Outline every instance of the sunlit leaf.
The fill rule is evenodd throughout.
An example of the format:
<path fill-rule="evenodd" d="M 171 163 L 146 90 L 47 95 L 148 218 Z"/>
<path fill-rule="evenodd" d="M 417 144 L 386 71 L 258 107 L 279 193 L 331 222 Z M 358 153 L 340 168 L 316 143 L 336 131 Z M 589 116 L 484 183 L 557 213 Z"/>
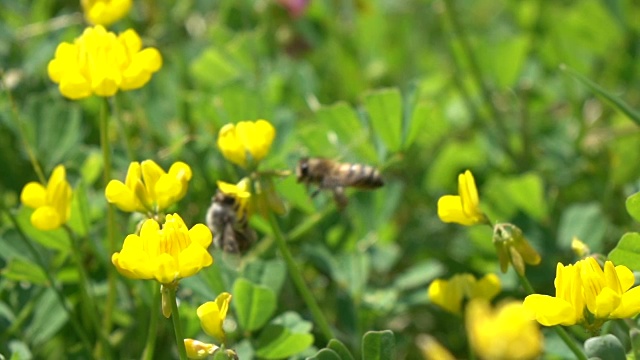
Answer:
<path fill-rule="evenodd" d="M 608 257 L 615 265 L 624 265 L 634 271 L 640 271 L 640 234 L 634 232 L 624 234 L 614 249 L 609 253 Z"/>
<path fill-rule="evenodd" d="M 389 330 L 382 331 L 369 331 L 363 336 L 362 349 L 362 353 L 363 359 L 370 360 L 390 360 L 395 359 L 394 352 L 395 354 L 395 340 L 393 332 Z"/>
<path fill-rule="evenodd" d="M 372 126 L 376 134 L 383 142 L 390 151 L 394 152 L 399 150 L 402 142 L 402 125 L 403 121 L 402 104 L 402 98 L 399 90 L 394 88 L 375 91 L 369 94 L 365 98 L 365 103 Z"/>
<path fill-rule="evenodd" d="M 271 317 L 276 308 L 276 295 L 273 290 L 265 286 L 255 284 L 244 278 L 238 278 L 233 287 L 233 301 L 232 303 L 236 310 L 239 322 L 242 328 L 247 331 L 251 331 L 261 328 Z"/>

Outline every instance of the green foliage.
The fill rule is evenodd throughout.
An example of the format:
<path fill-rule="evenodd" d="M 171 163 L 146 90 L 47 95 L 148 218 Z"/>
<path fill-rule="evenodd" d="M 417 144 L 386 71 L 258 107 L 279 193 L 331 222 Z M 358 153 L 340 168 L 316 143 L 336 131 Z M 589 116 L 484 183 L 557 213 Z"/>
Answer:
<path fill-rule="evenodd" d="M 457 193 L 457 175 L 469 168 L 475 175 L 482 208 L 493 222 L 513 221 L 541 254 L 542 264 L 526 269 L 533 288 L 540 294 L 554 294 L 555 265 L 576 262 L 569 246 L 574 236 L 586 243 L 597 258 L 606 253 L 612 262 L 640 272 L 640 114 L 638 43 L 640 7 L 631 0 L 540 2 L 535 0 L 310 2 L 300 15 L 291 14 L 281 1 L 198 1 L 153 3 L 135 1 L 131 14 L 108 28 L 116 32 L 135 27 L 146 46 L 157 46 L 163 57 L 163 68 L 140 90 L 123 92 L 108 101 L 110 163 L 104 163 L 98 117 L 104 100 L 96 97 L 78 101 L 65 100 L 48 77 L 47 65 L 60 41 L 72 41 L 85 29 L 78 2 L 39 0 L 27 3 L 0 0 L 0 81 L 0 288 L 0 353 L 7 358 L 45 358 L 54 352 L 62 358 L 90 358 L 103 335 L 111 358 L 142 358 L 152 320 L 157 320 L 153 358 L 176 357 L 172 323 L 161 316 L 156 284 L 119 276 L 110 285 L 111 251 L 108 238 L 112 232 L 119 250 L 127 234 L 135 233 L 144 216 L 116 212 L 113 229 L 108 225 L 103 170 L 111 169 L 111 178 L 124 181 L 130 161 L 153 159 L 165 169 L 177 160 L 190 164 L 193 174 L 186 197 L 168 211 L 179 213 L 189 226 L 203 222 L 218 181 L 236 182 L 249 173 L 225 160 L 215 144 L 219 129 L 227 123 L 265 118 L 274 124 L 277 134 L 271 150 L 258 169 L 292 174 L 269 179 L 267 184 L 285 203 L 277 220 L 298 271 L 330 325 L 333 336 L 327 337 L 295 285 L 266 216 L 256 209 L 248 222 L 258 235 L 247 254 L 239 256 L 212 249 L 214 265 L 179 283 L 178 294 L 184 336 L 211 342 L 201 329 L 195 309 L 225 291 L 234 295 L 226 324 L 228 349 L 235 349 L 242 359 L 411 359 L 423 356 L 415 341 L 419 334 L 432 334 L 458 358 L 469 356 L 461 318 L 453 318 L 428 302 L 427 288 L 434 279 L 464 272 L 482 275 L 499 270 L 489 228 L 443 224 L 436 215 L 439 196 Z M 294 169 L 304 155 L 377 167 L 386 185 L 374 191 L 346 188 L 349 206 L 338 211 L 329 190 L 297 183 Z M 48 177 L 57 164 L 64 164 L 74 193 L 68 230 L 39 231 L 30 224 L 31 210 L 20 204 L 20 192 L 26 183 Z M 526 295 L 512 271 L 502 275 L 503 297 L 522 299 Z M 545 358 L 564 357 L 566 350 L 550 332 L 545 332 Z M 84 292 L 94 299 L 100 323 L 109 316 L 114 324 L 105 332 L 90 319 Z M 77 263 L 85 270 L 89 283 L 85 288 Z M 615 334 L 615 324 L 604 328 Z M 117 289 L 110 300 L 109 287 Z M 637 328 L 637 319 L 626 323 Z M 79 325 L 86 339 L 74 329 Z"/>
<path fill-rule="evenodd" d="M 584 345 L 586 354 L 589 358 L 598 358 L 604 360 L 620 360 L 627 359 L 623 345 L 617 337 L 611 334 L 595 337 L 586 340 Z"/>

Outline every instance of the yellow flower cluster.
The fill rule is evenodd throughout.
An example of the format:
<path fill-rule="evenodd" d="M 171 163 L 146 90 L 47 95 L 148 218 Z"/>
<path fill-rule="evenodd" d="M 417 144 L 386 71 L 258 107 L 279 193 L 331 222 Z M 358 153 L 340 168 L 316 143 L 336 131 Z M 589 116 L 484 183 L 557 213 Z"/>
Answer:
<path fill-rule="evenodd" d="M 225 158 L 230 161 L 244 168 L 255 168 L 257 165 L 267 154 L 275 137 L 275 128 L 267 120 L 260 120 L 254 121 L 241 121 L 236 124 L 226 124 L 220 129 L 217 142 L 219 148 Z"/>
<path fill-rule="evenodd" d="M 484 300 L 475 299 L 470 302 L 466 309 L 465 319 L 467 332 L 471 346 L 481 359 L 491 360 L 530 359 L 538 358 L 543 348 L 543 337 L 536 323 L 531 318 L 531 314 L 522 305 L 519 301 L 509 301 L 498 305 L 497 309 L 492 309 L 489 303 Z"/>
<path fill-rule="evenodd" d="M 454 314 L 460 314 L 463 300 L 468 299 L 480 298 L 490 300 L 500 292 L 501 286 L 499 278 L 494 274 L 488 274 L 478 281 L 472 274 L 465 273 L 455 275 L 448 280 L 441 279 L 437 279 L 432 282 L 428 289 L 428 295 L 431 302 L 448 311 Z"/>
<path fill-rule="evenodd" d="M 203 268 L 211 265 L 213 260 L 207 249 L 212 241 L 211 231 L 203 224 L 197 224 L 189 230 L 178 214 L 168 214 L 162 229 L 155 220 L 149 219 L 144 222 L 140 231 L 140 235 L 131 234 L 126 237 L 121 252 L 117 252 L 112 255 L 112 263 L 122 275 L 134 279 L 155 279 L 162 284 L 171 284 L 183 278 L 194 275 Z"/>
<path fill-rule="evenodd" d="M 131 162 L 124 183 L 118 180 L 111 180 L 105 190 L 105 195 L 108 201 L 114 204 L 123 211 L 130 212 L 156 213 L 163 210 L 183 198 L 187 191 L 189 182 L 192 176 L 191 168 L 184 162 L 174 162 L 167 173 L 151 159 L 140 162 Z"/>
<path fill-rule="evenodd" d="M 96 25 L 108 25 L 113 23 L 126 15 L 129 11 L 132 5 L 132 0 L 81 0 L 81 4 L 86 20 L 90 23 Z"/>
<path fill-rule="evenodd" d="M 35 210 L 32 214 L 30 220 L 33 226 L 40 230 L 50 230 L 57 229 L 68 221 L 70 214 L 72 191 L 70 184 L 66 181 L 66 172 L 63 165 L 58 165 L 52 173 L 46 186 L 36 182 L 30 182 L 24 186 L 20 196 L 22 204 Z"/>
<path fill-rule="evenodd" d="M 118 90 L 128 90 L 137 89 L 145 85 L 150 79 L 152 74 L 159 70 L 162 65 L 162 57 L 156 48 L 142 48 L 142 42 L 135 30 L 129 29 L 117 36 L 100 25 L 89 27 L 72 43 L 63 42 L 57 46 L 54 59 L 48 63 L 48 74 L 52 81 L 59 84 L 60 92 L 66 97 L 72 99 L 79 99 L 95 95 L 106 97 L 114 95 Z"/>
<path fill-rule="evenodd" d="M 598 329 L 606 319 L 623 318 L 630 318 L 640 313 L 640 287 L 631 288 L 635 281 L 633 273 L 625 265 L 614 266 L 611 261 L 606 261 L 603 269 L 594 258 L 589 257 L 572 264 L 565 266 L 558 262 L 555 281 L 556 297 L 537 294 L 527 296 L 524 301 L 524 306 L 532 311 L 540 324 L 547 326 L 558 325 L 573 325 L 581 322 L 589 329 Z"/>

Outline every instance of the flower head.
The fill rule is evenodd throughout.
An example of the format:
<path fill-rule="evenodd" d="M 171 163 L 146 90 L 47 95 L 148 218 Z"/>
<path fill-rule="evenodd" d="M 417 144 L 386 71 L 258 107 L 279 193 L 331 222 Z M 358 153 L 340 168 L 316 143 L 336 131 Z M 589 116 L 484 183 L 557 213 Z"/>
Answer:
<path fill-rule="evenodd" d="M 163 284 L 170 284 L 180 279 L 194 275 L 203 268 L 211 265 L 213 260 L 207 249 L 212 241 L 212 235 L 209 229 L 203 224 L 197 224 L 189 230 L 178 214 L 168 214 L 162 229 L 155 220 L 149 219 L 144 222 L 141 228 L 140 235 L 131 234 L 126 237 L 121 252 L 117 252 L 112 255 L 112 262 L 119 272 L 125 276 L 134 279 L 154 279 Z"/>
<path fill-rule="evenodd" d="M 471 172 L 468 170 L 458 176 L 458 185 L 459 195 L 446 195 L 441 197 L 438 201 L 438 215 L 443 222 L 453 222 L 468 226 L 488 222 L 486 215 L 482 211 L 479 206 L 479 198 L 477 189 L 474 178 Z"/>
<path fill-rule="evenodd" d="M 539 328 L 535 322 L 531 320 L 531 315 L 518 301 L 511 301 L 501 304 L 494 310 L 486 300 L 473 299 L 467 307 L 465 319 L 467 332 L 471 346 L 481 359 L 499 360 L 516 359 L 534 359 L 539 356 L 543 348 L 542 344 L 543 338 Z"/>
<path fill-rule="evenodd" d="M 118 90 L 130 90 L 137 89 L 145 85 L 150 79 L 152 74 L 159 70 L 162 65 L 162 57 L 156 48 L 142 48 L 142 42 L 135 30 L 129 29 L 117 36 L 100 25 L 93 27 L 87 27 L 80 37 L 76 38 L 73 44 L 65 42 L 59 44 L 56 50 L 54 59 L 48 63 L 48 74 L 52 81 L 59 84 L 59 89 L 63 96 L 74 100 L 96 95 L 106 97 L 114 95 Z"/>
<path fill-rule="evenodd" d="M 499 223 L 494 226 L 493 243 L 496 249 L 501 269 L 504 274 L 507 270 L 510 263 L 519 275 L 524 275 L 525 271 L 525 264 L 534 265 L 538 265 L 541 260 L 539 253 L 532 247 L 524 236 L 521 229 L 514 225 L 509 223 Z"/>
<path fill-rule="evenodd" d="M 110 25 L 126 15 L 132 6 L 132 0 L 81 0 L 81 4 L 86 20 L 90 23 L 96 25 Z"/>
<path fill-rule="evenodd" d="M 174 162 L 167 173 L 152 160 L 146 160 L 141 163 L 131 162 L 124 183 L 118 180 L 111 180 L 105 190 L 105 195 L 108 201 L 114 204 L 123 211 L 131 212 L 135 211 L 156 213 L 165 209 L 183 198 L 186 193 L 192 174 L 190 167 L 184 162 Z"/>
<path fill-rule="evenodd" d="M 63 165 L 58 165 L 53 171 L 46 186 L 36 182 L 30 182 L 26 184 L 21 193 L 21 202 L 26 206 L 35 209 L 30 218 L 32 225 L 39 230 L 50 230 L 57 229 L 68 221 L 70 214 L 72 191 L 70 184 L 66 181 L 66 172 Z"/>
<path fill-rule="evenodd" d="M 500 292 L 501 286 L 499 278 L 494 274 L 487 274 L 481 280 L 476 280 L 474 276 L 467 273 L 455 275 L 448 280 L 438 279 L 434 280 L 430 285 L 428 289 L 428 295 L 431 302 L 448 311 L 454 314 L 460 314 L 463 300 L 465 298 L 469 299 L 478 298 L 486 299 L 488 302 Z"/>
<path fill-rule="evenodd" d="M 539 323 L 546 326 L 583 324 L 588 330 L 597 330 L 607 319 L 622 318 L 630 318 L 640 313 L 640 287 L 631 288 L 634 283 L 633 273 L 624 265 L 614 266 L 611 261 L 605 261 L 604 271 L 594 258 L 590 257 L 572 264 L 565 266 L 558 262 L 555 281 L 556 297 L 535 294 L 525 297 L 524 306 L 531 310 Z"/>
<path fill-rule="evenodd" d="M 227 314 L 232 295 L 226 292 L 222 292 L 214 301 L 207 302 L 198 307 L 197 314 L 200 320 L 201 326 L 207 334 L 219 340 L 223 343 L 226 341 L 226 335 L 223 328 L 223 324 Z"/>
<path fill-rule="evenodd" d="M 217 142 L 219 148 L 226 159 L 242 167 L 254 167 L 267 155 L 275 136 L 275 129 L 267 120 L 259 120 L 255 121 L 242 121 L 235 124 L 226 124 L 220 129 Z"/>

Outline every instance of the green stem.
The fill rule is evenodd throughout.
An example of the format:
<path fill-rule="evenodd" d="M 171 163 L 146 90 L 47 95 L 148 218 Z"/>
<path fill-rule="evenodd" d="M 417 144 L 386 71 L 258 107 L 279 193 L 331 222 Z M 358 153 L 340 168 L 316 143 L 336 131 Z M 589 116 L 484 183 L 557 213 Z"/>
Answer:
<path fill-rule="evenodd" d="M 181 360 L 187 360 L 186 349 L 184 343 L 184 339 L 181 328 L 179 312 L 177 304 L 176 293 L 177 283 L 176 285 L 170 284 L 172 285 L 162 285 L 166 287 L 166 293 L 169 298 L 168 300 L 171 304 L 171 316 L 173 323 L 175 337 L 176 343 Z"/>
<path fill-rule="evenodd" d="M 155 345 L 157 337 L 158 317 L 158 313 L 151 311 L 148 333 L 145 347 L 142 358 L 146 360 L 152 360 L 154 356 Z M 159 304 L 161 301 L 161 292 L 160 292 L 156 282 L 153 282 L 154 289 L 153 292 L 153 299 L 152 304 Z"/>
<path fill-rule="evenodd" d="M 40 254 L 26 236 L 14 216 L 7 209 L 1 208 L 7 214 L 20 238 L 26 246 L 33 258 L 44 273 L 60 304 L 70 320 L 72 327 L 76 333 L 88 354 L 92 353 L 92 347 L 90 342 L 77 317 L 69 307 L 63 295 L 57 286 L 57 282 L 53 276 L 53 272 L 49 270 Z"/>
<path fill-rule="evenodd" d="M 72 248 L 70 252 L 73 260 L 77 268 L 80 279 L 80 287 L 82 302 L 85 308 L 85 310 L 96 332 L 102 348 L 96 348 L 95 353 L 96 358 L 111 358 L 110 347 L 107 337 L 102 330 L 98 317 L 98 309 L 95 303 L 94 298 L 90 293 L 89 290 L 91 286 L 79 252 L 80 246 L 75 235 L 69 226 L 65 225 L 63 226 L 71 242 Z"/>
<path fill-rule="evenodd" d="M 100 139 L 103 158 L 103 179 L 105 188 L 111 178 L 111 155 L 109 143 L 108 105 L 108 100 L 105 98 L 101 107 L 100 116 Z M 107 335 L 111 332 L 113 308 L 115 303 L 116 287 L 116 268 L 108 265 L 107 269 L 108 283 L 108 287 L 103 320 L 103 330 Z M 109 254 L 113 254 L 116 250 L 115 241 L 115 214 L 113 206 L 107 202 L 107 247 Z"/>
<path fill-rule="evenodd" d="M 41 184 L 46 184 L 47 179 L 45 177 L 41 167 L 35 156 L 35 152 L 27 140 L 24 129 L 22 121 L 21 122 L 18 109 L 8 85 L 4 83 L 4 72 L 0 70 L 0 81 L 2 82 L 2 86 L 5 90 L 8 99 L 12 110 L 12 118 L 14 121 L 21 141 L 27 153 L 30 162 Z"/>
<path fill-rule="evenodd" d="M 471 73 L 471 77 L 474 81 L 479 89 L 484 102 L 487 104 L 490 111 L 489 119 L 493 121 L 496 127 L 501 134 L 498 139 L 504 150 L 514 161 L 518 160 L 509 145 L 508 138 L 509 132 L 505 124 L 505 120 L 502 115 L 493 102 L 491 91 L 487 85 L 477 60 L 473 52 L 471 44 L 464 28 L 459 20 L 459 16 L 454 5 L 453 0 L 445 0 L 444 3 L 446 8 L 445 12 L 447 16 L 452 29 L 453 36 L 459 41 L 462 51 L 467 59 Z"/>
<path fill-rule="evenodd" d="M 560 326 L 553 326 L 554 330 L 557 334 L 566 344 L 574 354 L 578 360 L 587 360 L 587 358 L 583 351 L 576 343 L 568 334 L 564 328 Z M 529 295 L 530 294 L 535 294 L 533 288 L 527 278 L 523 275 L 518 274 L 521 283 Z"/>
<path fill-rule="evenodd" d="M 333 333 L 326 319 L 319 306 L 305 282 L 288 248 L 286 241 L 278 224 L 274 214 L 270 212 L 268 220 L 273 231 L 274 238 L 285 261 L 288 269 L 288 272 L 295 285 L 312 314 L 318 326 L 320 331 L 327 341 L 333 338 Z"/>

